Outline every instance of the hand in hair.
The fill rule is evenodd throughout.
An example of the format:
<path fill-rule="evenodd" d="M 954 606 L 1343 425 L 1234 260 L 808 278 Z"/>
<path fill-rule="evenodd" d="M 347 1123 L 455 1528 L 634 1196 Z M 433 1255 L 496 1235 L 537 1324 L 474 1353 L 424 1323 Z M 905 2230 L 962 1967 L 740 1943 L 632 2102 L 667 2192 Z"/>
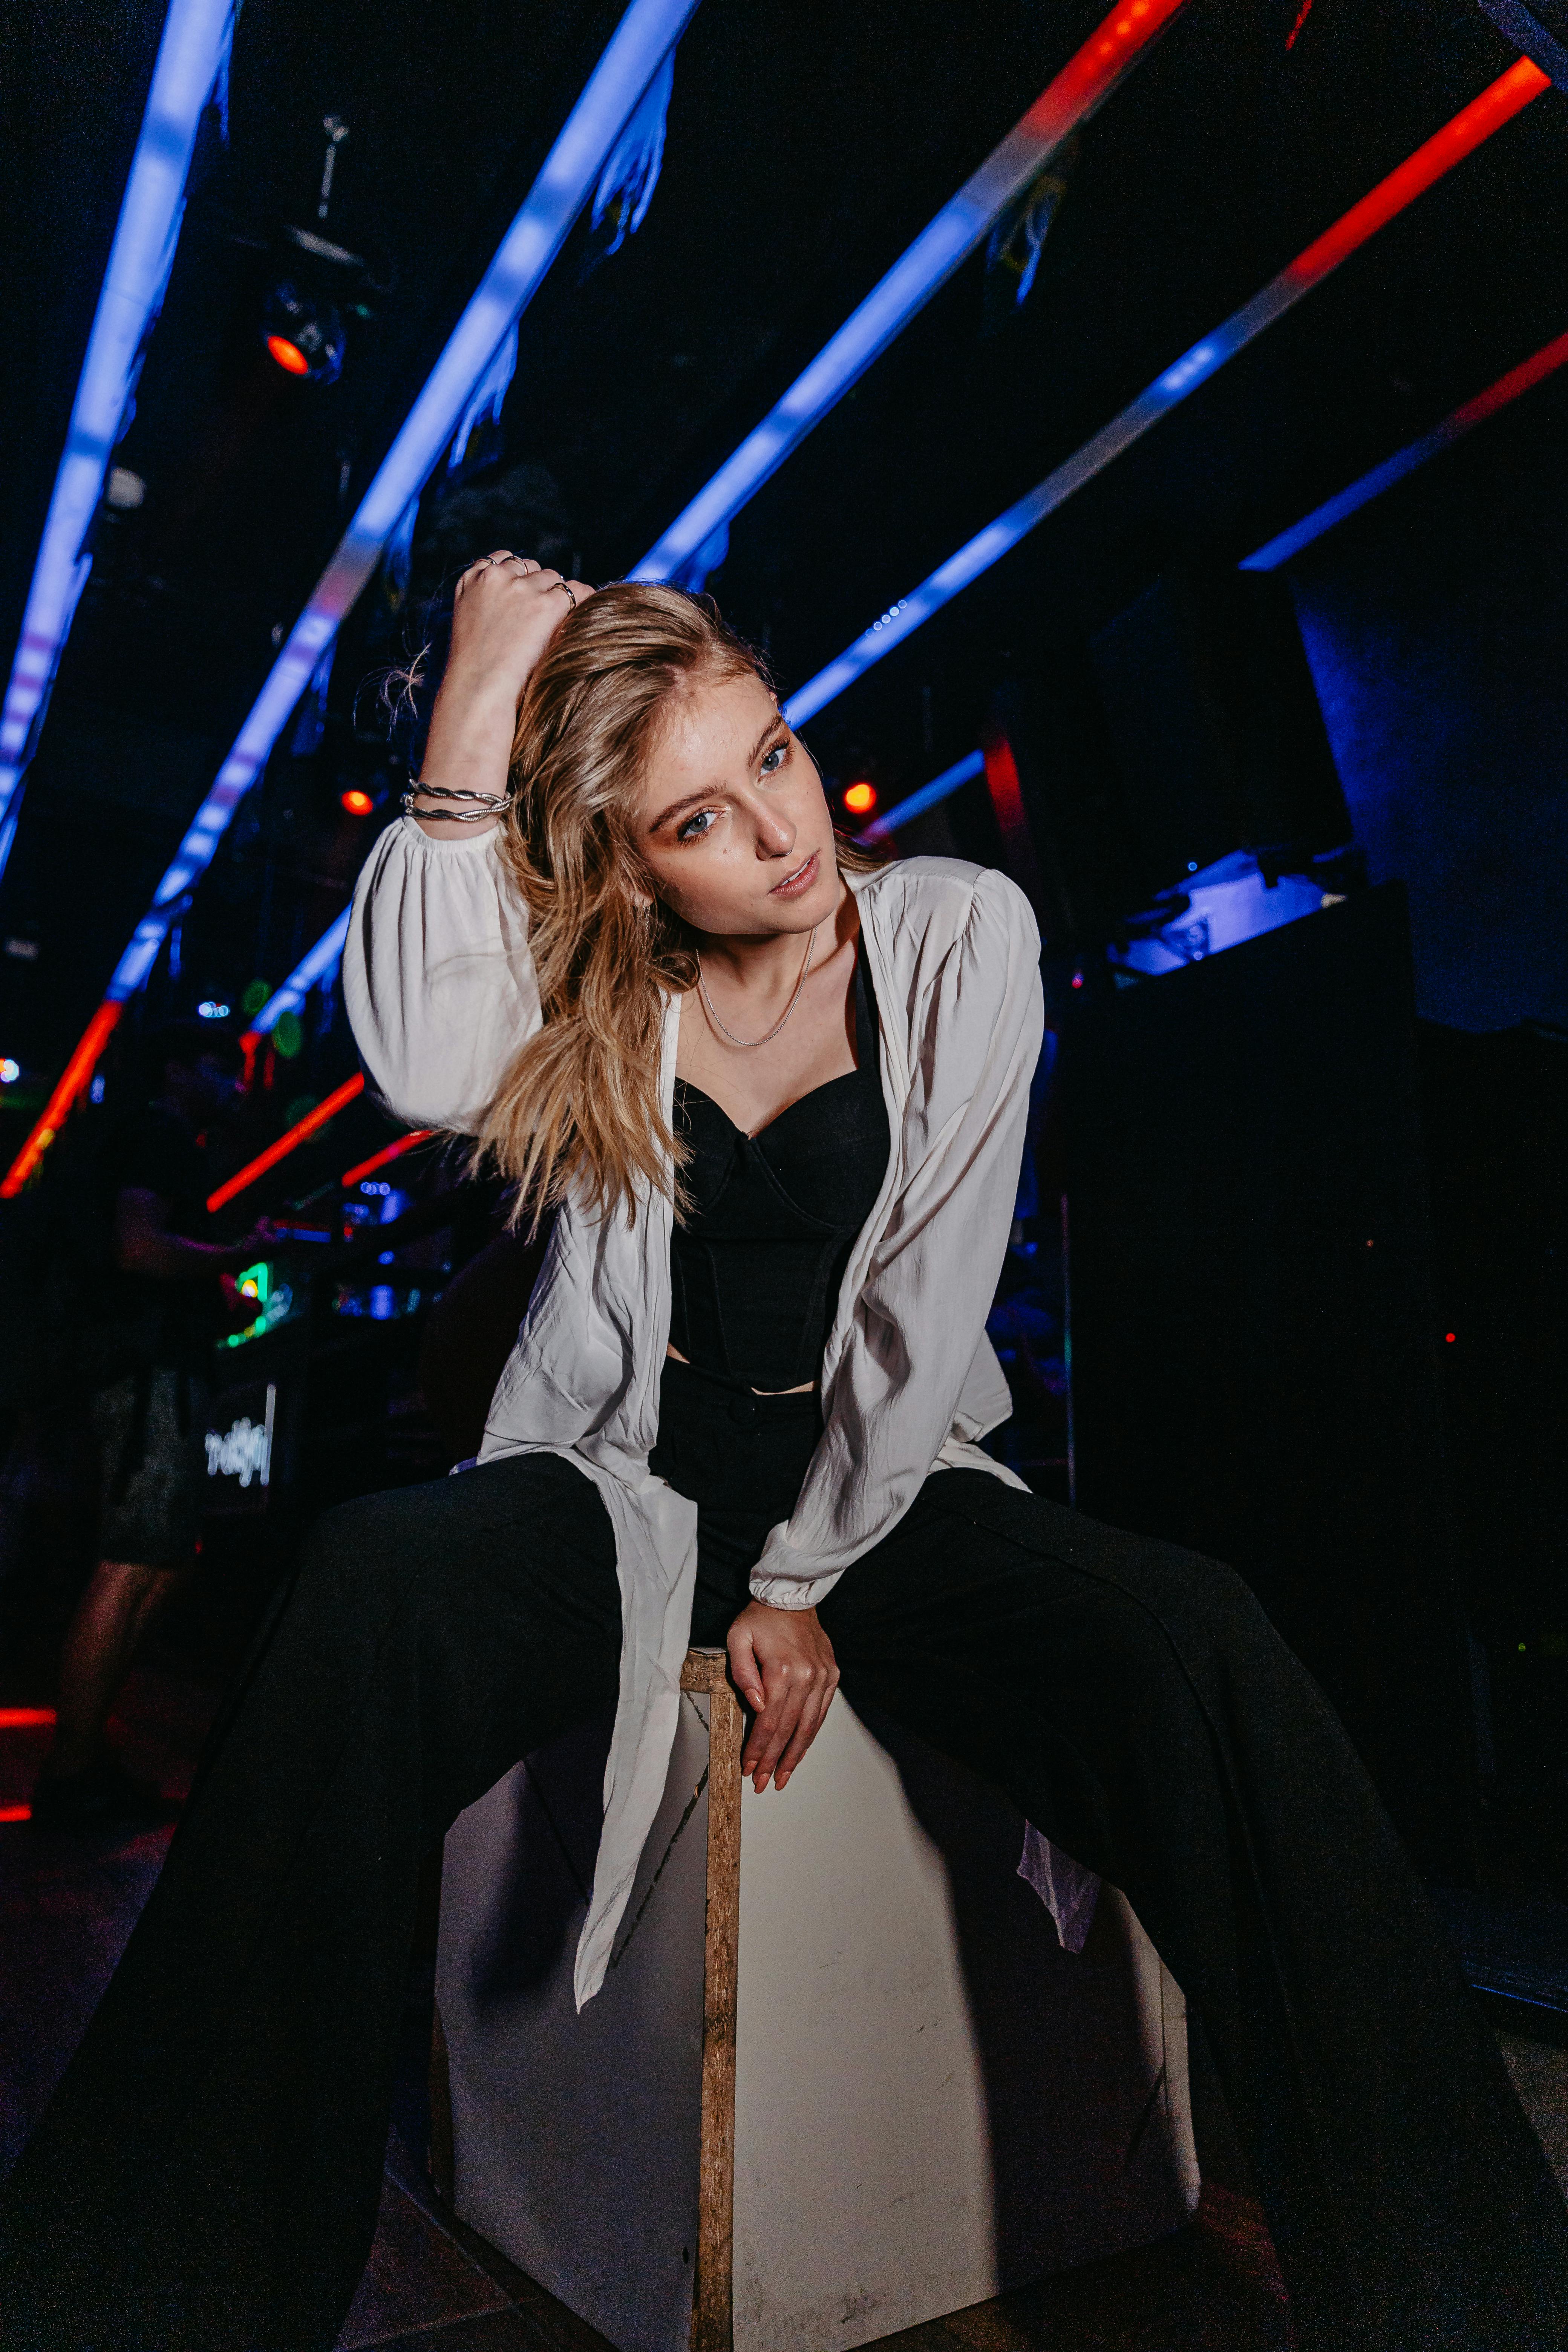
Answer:
<path fill-rule="evenodd" d="M 781 1791 L 821 1727 L 840 1678 L 831 1643 L 814 1610 L 782 1610 L 754 1600 L 732 1623 L 726 1641 L 735 1687 L 754 1715 L 742 1759 L 742 1774 L 752 1776 L 756 1792 L 763 1792 L 771 1776 Z"/>
<path fill-rule="evenodd" d="M 593 594 L 592 587 L 541 566 L 531 559 L 499 551 L 467 568 L 457 583 L 447 679 L 461 682 L 468 691 L 503 700 L 514 715 L 524 688 L 553 634 L 574 608 Z"/>
<path fill-rule="evenodd" d="M 501 550 L 465 570 L 456 589 L 450 653 L 432 715 L 422 770 L 423 777 L 449 790 L 489 794 L 504 793 L 519 704 L 527 683 L 555 631 L 574 609 L 593 594 L 592 587 Z M 468 835 L 489 828 L 459 824 L 419 813 L 422 827 L 436 836 Z"/>

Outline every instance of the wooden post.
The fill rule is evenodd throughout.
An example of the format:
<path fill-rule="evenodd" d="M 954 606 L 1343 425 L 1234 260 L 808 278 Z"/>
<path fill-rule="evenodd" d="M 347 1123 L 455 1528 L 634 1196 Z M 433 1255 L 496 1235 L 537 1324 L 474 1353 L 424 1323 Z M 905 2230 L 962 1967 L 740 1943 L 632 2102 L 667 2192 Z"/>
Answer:
<path fill-rule="evenodd" d="M 742 1714 L 728 1679 L 726 1652 L 695 1649 L 689 1653 L 681 1679 L 682 1690 L 703 1691 L 709 1698 L 710 1742 L 699 2227 L 690 2341 L 691 2352 L 731 2352 L 734 2124 Z"/>

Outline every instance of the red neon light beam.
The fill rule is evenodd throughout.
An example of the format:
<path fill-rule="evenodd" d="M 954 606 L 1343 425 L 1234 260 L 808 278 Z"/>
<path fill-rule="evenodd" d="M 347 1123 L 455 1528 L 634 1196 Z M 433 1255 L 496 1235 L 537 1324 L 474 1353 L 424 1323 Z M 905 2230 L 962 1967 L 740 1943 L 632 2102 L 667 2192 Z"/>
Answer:
<path fill-rule="evenodd" d="M 356 1073 L 321 1102 L 312 1110 L 210 1195 L 205 1205 L 214 1213 L 277 1164 L 362 1094 L 365 1086 L 363 1073 Z"/>
<path fill-rule="evenodd" d="M 1290 263 L 1279 279 L 1298 293 L 1316 285 L 1367 240 L 1552 85 L 1549 77 L 1528 58 L 1523 57 L 1390 173 Z"/>
<path fill-rule="evenodd" d="M 1552 86 L 1550 78 L 1523 56 L 1285 268 L 1268 286 L 1164 371 L 1155 383 L 1034 489 L 963 547 L 917 589 L 900 600 L 842 655 L 791 697 L 785 711 L 793 725 L 803 725 L 1095 476 L 1379 230 Z M 91 1070 L 81 1059 L 94 1031 L 91 1026 L 0 1191 L 5 1198 L 26 1179 Z M 93 1022 L 112 1012 L 108 1000 Z"/>
<path fill-rule="evenodd" d="M 379 1169 L 394 1161 L 419 1144 L 431 1139 L 438 1131 L 433 1129 L 413 1131 L 394 1141 L 362 1162 L 343 1172 L 339 1181 L 341 1187 L 346 1187 L 367 1177 Z"/>
<path fill-rule="evenodd" d="M 784 709 L 791 726 L 801 727 L 986 571 L 1293 306 L 1374 235 L 1552 85 L 1546 74 L 1522 57 L 1342 216 L 1241 308 L 1168 366 L 1145 390 L 1026 495 L 970 540 L 910 593 L 898 600 L 838 657 L 792 694 Z"/>
<path fill-rule="evenodd" d="M 0 1200 L 15 1197 L 31 1177 L 78 1097 L 87 1086 L 124 1007 L 121 1003 L 106 1000 L 96 1011 L 38 1119 L 0 1187 Z"/>

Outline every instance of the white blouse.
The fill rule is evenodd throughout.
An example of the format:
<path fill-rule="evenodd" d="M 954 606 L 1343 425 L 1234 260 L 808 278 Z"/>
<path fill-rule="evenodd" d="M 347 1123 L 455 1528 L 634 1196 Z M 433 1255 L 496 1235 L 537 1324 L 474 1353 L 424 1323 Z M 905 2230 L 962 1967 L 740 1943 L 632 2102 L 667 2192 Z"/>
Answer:
<path fill-rule="evenodd" d="M 1023 894 L 998 871 L 926 857 L 850 877 L 878 1008 L 891 1151 L 880 1195 L 851 1253 L 823 1358 L 823 1433 L 790 1519 L 772 1528 L 751 1581 L 753 1594 L 774 1606 L 808 1608 L 900 1522 L 933 1469 L 966 1465 L 1022 1484 L 974 1443 L 1009 1413 L 1008 1390 L 984 1329 L 1009 1234 L 1043 1015 L 1037 923 Z M 540 1449 L 563 1454 L 596 1484 L 614 1527 L 624 1615 L 619 1702 L 606 1770 L 603 1835 L 574 1974 L 579 2007 L 598 1990 L 666 1778 L 697 1570 L 697 1507 L 649 1471 L 671 1312 L 669 1194 L 643 1188 L 635 1222 L 569 1201 L 557 1219 L 541 1276 L 490 1407 L 479 1461 Z M 407 818 L 381 835 L 358 883 L 343 959 L 344 1002 L 370 1076 L 389 1108 L 411 1125 L 476 1131 L 513 1056 L 541 1022 L 523 909 L 498 856 L 495 835 L 437 840 Z M 663 1029 L 661 1083 L 665 1117 L 672 1116 L 680 998 L 670 996 Z"/>

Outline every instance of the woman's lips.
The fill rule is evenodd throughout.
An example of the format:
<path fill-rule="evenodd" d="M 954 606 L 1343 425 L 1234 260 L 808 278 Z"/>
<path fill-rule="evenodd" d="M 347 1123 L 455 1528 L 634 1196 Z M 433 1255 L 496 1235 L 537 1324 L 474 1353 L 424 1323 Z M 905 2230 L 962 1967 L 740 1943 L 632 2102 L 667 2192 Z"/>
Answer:
<path fill-rule="evenodd" d="M 813 884 L 816 878 L 817 865 L 817 853 L 813 853 L 806 861 L 775 886 L 770 895 L 792 897 L 800 895 Z"/>

